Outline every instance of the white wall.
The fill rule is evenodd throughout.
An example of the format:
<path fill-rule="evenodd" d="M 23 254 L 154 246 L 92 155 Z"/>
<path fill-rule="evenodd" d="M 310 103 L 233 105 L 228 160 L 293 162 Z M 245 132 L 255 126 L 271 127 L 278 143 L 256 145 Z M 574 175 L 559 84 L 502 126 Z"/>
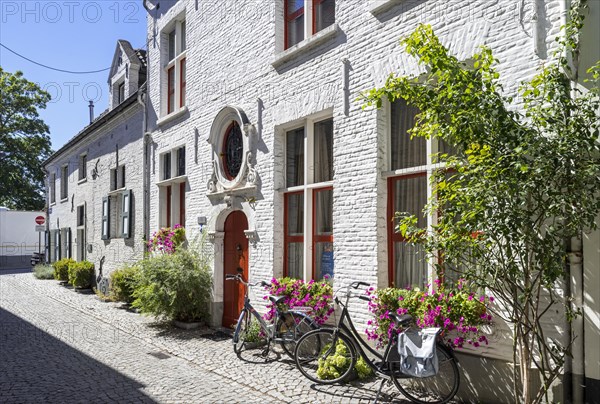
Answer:
<path fill-rule="evenodd" d="M 84 140 L 75 145 L 48 165 L 47 170 L 51 173 L 56 172 L 56 191 L 57 201 L 50 205 L 51 211 L 49 215 L 49 229 L 71 228 L 73 241 L 72 254 L 75 258 L 76 245 L 82 241 L 77 238 L 77 206 L 86 205 L 86 220 L 87 244 L 91 246 L 91 252 L 87 252 L 86 259 L 94 263 L 98 272 L 101 260 L 104 256 L 103 273 L 105 275 L 126 263 L 134 262 L 143 257 L 143 171 L 142 108 L 138 103 L 134 103 L 111 120 L 86 136 Z M 118 237 L 108 240 L 101 240 L 102 210 L 102 198 L 108 195 L 110 188 L 110 169 L 116 167 L 118 149 L 118 163 L 126 165 L 126 188 L 132 190 L 132 236 L 128 239 Z M 60 200 L 60 167 L 66 164 L 69 168 L 68 198 Z M 88 153 L 87 178 L 84 182 L 78 180 L 78 158 L 83 153 Z M 114 226 L 116 217 L 112 215 L 111 220 Z M 94 169 L 98 173 L 94 179 Z"/>
<path fill-rule="evenodd" d="M 45 217 L 45 212 L 39 211 L 16 211 L 0 210 L 0 268 L 9 266 L 13 267 L 16 265 L 26 267 L 30 266 L 30 258 L 34 252 L 44 252 L 45 246 L 45 240 L 44 233 L 39 233 L 35 231 L 36 223 L 35 218 L 39 216 Z"/>

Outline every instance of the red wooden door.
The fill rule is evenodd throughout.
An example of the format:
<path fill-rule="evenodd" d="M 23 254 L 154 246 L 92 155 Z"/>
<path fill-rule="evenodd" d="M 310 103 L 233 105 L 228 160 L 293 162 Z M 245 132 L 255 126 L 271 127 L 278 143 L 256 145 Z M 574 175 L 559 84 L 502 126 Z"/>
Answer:
<path fill-rule="evenodd" d="M 233 211 L 227 218 L 225 222 L 224 235 L 224 308 L 222 323 L 223 327 L 230 327 L 236 323 L 244 301 L 244 286 L 238 282 L 225 280 L 225 274 L 238 274 L 238 268 L 242 268 L 244 280 L 248 281 L 248 240 L 244 232 L 248 227 L 246 216 L 242 211 Z"/>

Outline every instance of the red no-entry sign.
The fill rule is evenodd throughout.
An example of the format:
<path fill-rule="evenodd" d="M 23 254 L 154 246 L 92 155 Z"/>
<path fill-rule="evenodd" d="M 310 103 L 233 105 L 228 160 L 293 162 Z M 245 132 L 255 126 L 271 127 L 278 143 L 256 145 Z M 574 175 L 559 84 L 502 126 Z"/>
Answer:
<path fill-rule="evenodd" d="M 35 218 L 35 222 L 39 225 L 43 225 L 45 222 L 45 217 L 43 216 L 38 216 Z"/>

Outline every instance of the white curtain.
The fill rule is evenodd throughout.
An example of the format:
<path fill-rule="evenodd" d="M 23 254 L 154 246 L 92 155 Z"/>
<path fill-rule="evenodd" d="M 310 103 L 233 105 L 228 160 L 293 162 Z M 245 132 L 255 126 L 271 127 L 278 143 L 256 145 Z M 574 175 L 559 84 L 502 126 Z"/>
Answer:
<path fill-rule="evenodd" d="M 425 255 L 422 247 L 402 242 L 396 242 L 394 245 L 394 265 L 395 275 L 394 279 L 396 287 L 416 286 L 423 287 L 427 279 L 427 265 L 425 259 Z M 427 179 L 425 175 L 421 175 L 414 177 L 400 178 L 394 181 L 394 210 L 397 212 L 406 212 L 418 217 L 417 227 L 425 229 L 427 226 L 427 220 L 423 213 L 423 208 L 426 203 L 427 193 Z"/>
<path fill-rule="evenodd" d="M 290 187 L 304 184 L 304 128 L 300 128 L 286 133 L 286 186 Z"/>
<path fill-rule="evenodd" d="M 327 120 L 315 123 L 314 130 L 314 183 L 329 181 L 333 180 L 333 122 L 332 118 Z"/>
<path fill-rule="evenodd" d="M 420 137 L 411 139 L 407 131 L 415 125 L 415 118 L 419 111 L 416 107 L 408 106 L 404 100 L 400 99 L 392 103 L 391 110 L 392 114 L 391 125 L 391 158 L 391 170 L 426 165 L 426 140 Z"/>

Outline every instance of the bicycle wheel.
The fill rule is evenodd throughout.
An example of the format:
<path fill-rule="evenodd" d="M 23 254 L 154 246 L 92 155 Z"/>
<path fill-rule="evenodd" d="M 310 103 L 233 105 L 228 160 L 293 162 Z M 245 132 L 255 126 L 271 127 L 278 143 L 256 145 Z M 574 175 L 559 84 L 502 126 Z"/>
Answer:
<path fill-rule="evenodd" d="M 302 374 L 312 381 L 319 384 L 332 384 L 345 381 L 353 371 L 357 358 L 354 346 L 348 337 L 331 329 L 317 329 L 304 334 L 297 343 L 294 353 L 296 365 Z"/>
<path fill-rule="evenodd" d="M 252 320 L 252 316 L 247 310 L 243 310 L 241 313 L 236 326 L 233 337 L 233 344 L 234 352 L 239 355 L 243 351 L 247 336 L 249 332 L 251 326 Z"/>
<path fill-rule="evenodd" d="M 318 328 L 318 327 L 310 317 L 304 314 L 296 312 L 286 312 L 281 314 L 278 320 L 276 331 L 279 342 L 285 353 L 293 359 L 296 343 L 300 338 L 300 337 L 308 332 Z"/>
<path fill-rule="evenodd" d="M 444 345 L 437 343 L 436 348 L 439 365 L 439 371 L 436 375 L 425 378 L 415 378 L 404 376 L 398 372 L 392 372 L 392 379 L 394 384 L 406 398 L 416 403 L 446 403 L 454 397 L 458 390 L 460 382 L 460 377 L 458 367 L 455 360 L 448 349 Z"/>

